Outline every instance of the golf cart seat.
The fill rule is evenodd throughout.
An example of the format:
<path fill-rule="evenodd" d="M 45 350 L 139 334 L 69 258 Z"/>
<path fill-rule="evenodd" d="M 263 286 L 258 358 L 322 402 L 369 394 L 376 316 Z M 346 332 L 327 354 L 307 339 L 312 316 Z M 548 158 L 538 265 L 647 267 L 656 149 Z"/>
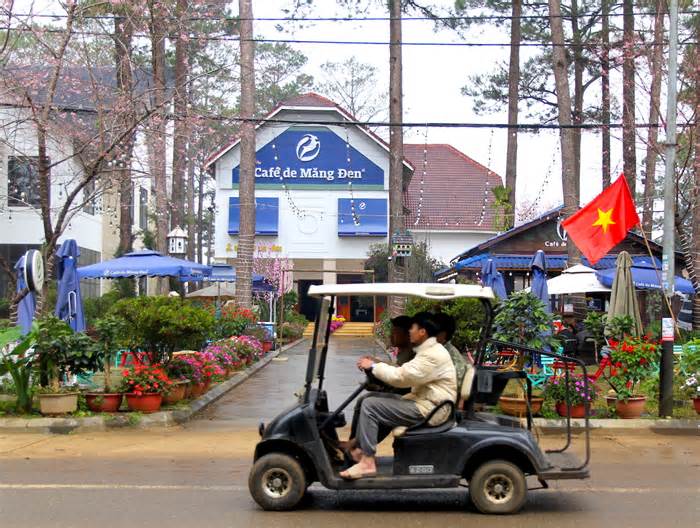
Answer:
<path fill-rule="evenodd" d="M 392 431 L 392 435 L 396 438 L 403 436 L 411 436 L 425 434 L 432 434 L 445 432 L 451 430 L 455 425 L 455 403 L 451 400 L 445 400 L 438 405 L 419 423 L 409 427 L 403 426 L 395 427 Z M 446 420 L 440 424 L 436 425 L 432 425 L 429 423 L 436 413 L 445 406 L 449 406 L 449 414 Z"/>

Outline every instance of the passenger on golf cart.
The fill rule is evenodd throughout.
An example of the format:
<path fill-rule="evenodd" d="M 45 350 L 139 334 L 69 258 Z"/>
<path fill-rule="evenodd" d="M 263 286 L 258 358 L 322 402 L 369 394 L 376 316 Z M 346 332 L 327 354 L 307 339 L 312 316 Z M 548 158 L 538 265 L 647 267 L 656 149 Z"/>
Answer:
<path fill-rule="evenodd" d="M 393 393 L 377 393 L 364 399 L 361 404 L 357 430 L 357 448 L 351 453 L 357 463 L 339 474 L 343 478 L 353 480 L 365 477 L 376 476 L 376 447 L 379 440 L 380 428 L 389 431 L 398 426 L 410 426 L 420 423 L 431 411 L 445 400 L 456 401 L 457 397 L 456 371 L 449 352 L 435 339 L 440 329 L 430 313 L 421 313 L 414 316 L 409 335 L 411 344 L 414 348 L 415 358 L 399 367 L 376 362 L 371 357 L 363 357 L 358 362 L 358 367 L 390 386 L 398 388 L 410 388 L 411 392 L 403 396 Z M 438 410 L 430 421 L 431 425 L 439 425 L 449 417 L 450 410 L 446 407 Z"/>

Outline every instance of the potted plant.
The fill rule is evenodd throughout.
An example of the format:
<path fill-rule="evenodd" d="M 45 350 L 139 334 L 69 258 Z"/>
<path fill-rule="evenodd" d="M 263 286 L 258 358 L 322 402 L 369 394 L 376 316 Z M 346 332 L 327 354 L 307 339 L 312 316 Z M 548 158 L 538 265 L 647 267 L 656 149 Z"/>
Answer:
<path fill-rule="evenodd" d="M 21 336 L 21 329 L 17 327 L 6 329 L 0 332 L 0 376 L 7 374 L 11 377 L 15 398 L 15 408 L 17 412 L 27 414 L 32 411 L 33 390 L 31 380 L 35 357 L 30 350 L 34 344 L 36 335 L 36 324 L 26 336 Z M 10 348 L 11 343 L 16 343 L 14 347 Z"/>
<path fill-rule="evenodd" d="M 111 368 L 111 364 L 113 359 L 112 352 L 116 347 L 119 339 L 123 334 L 125 330 L 124 325 L 122 320 L 114 316 L 107 316 L 95 322 L 95 327 L 98 337 L 98 346 L 100 350 L 103 362 L 103 369 L 104 379 L 102 391 L 90 391 L 85 394 L 87 407 L 94 412 L 116 412 L 120 408 L 123 397 L 122 393 L 112 391 Z"/>
<path fill-rule="evenodd" d="M 165 404 L 171 405 L 180 401 L 188 397 L 188 388 L 192 375 L 193 367 L 178 355 L 175 355 L 171 361 L 166 366 L 166 372 L 172 384 L 169 391 L 165 394 L 163 400 Z"/>
<path fill-rule="evenodd" d="M 700 415 L 700 339 L 696 339 L 689 342 L 684 345 L 680 365 L 680 370 L 683 377 L 683 381 L 681 387 L 683 394 L 692 400 L 696 412 Z"/>
<path fill-rule="evenodd" d="M 579 377 L 570 377 L 568 385 L 564 377 L 551 377 L 545 385 L 544 392 L 545 397 L 555 403 L 555 409 L 560 416 L 566 417 L 570 411 L 571 418 L 584 418 L 586 414 L 586 404 L 590 405 L 594 401 L 597 396 L 597 389 L 594 383 L 590 382 L 586 385 L 583 379 Z"/>
<path fill-rule="evenodd" d="M 225 376 L 230 376 L 241 367 L 242 363 L 235 350 L 235 343 L 234 339 L 222 339 L 208 345 L 204 352 L 211 354 L 215 357 L 218 364 L 225 372 Z"/>
<path fill-rule="evenodd" d="M 40 413 L 47 415 L 63 414 L 73 412 L 77 409 L 79 391 L 74 387 L 61 386 L 61 378 L 68 370 L 73 374 L 94 370 L 99 356 L 94 343 L 88 336 L 82 333 L 75 333 L 68 324 L 52 315 L 48 315 L 38 321 L 34 349 L 39 361 L 42 372 L 48 378 L 48 384 L 39 390 Z"/>
<path fill-rule="evenodd" d="M 620 341 L 610 340 L 611 350 L 611 360 L 616 369 L 613 388 L 616 393 L 617 400 L 615 406 L 617 414 L 620 418 L 639 418 L 644 410 L 646 402 L 646 396 L 639 393 L 638 389 L 641 382 L 653 374 L 658 363 L 660 354 L 660 346 L 646 337 L 639 338 L 627 335 Z"/>
<path fill-rule="evenodd" d="M 122 373 L 123 377 L 122 382 L 122 391 L 126 393 L 127 404 L 130 410 L 151 413 L 160 410 L 163 394 L 169 390 L 171 383 L 162 366 L 158 365 L 149 366 L 145 365 L 137 365 L 130 369 L 125 369 Z"/>
<path fill-rule="evenodd" d="M 556 345 L 556 340 L 552 335 L 553 322 L 551 314 L 547 311 L 544 303 L 530 292 L 520 291 L 512 294 L 506 299 L 501 302 L 498 313 L 494 319 L 494 328 L 493 339 L 544 351 L 549 350 Z M 523 417 L 527 411 L 528 402 L 525 397 L 522 385 L 518 384 L 514 393 L 499 397 L 499 405 L 504 413 Z M 530 403 L 532 414 L 539 412 L 544 401 L 542 397 L 533 397 Z"/>

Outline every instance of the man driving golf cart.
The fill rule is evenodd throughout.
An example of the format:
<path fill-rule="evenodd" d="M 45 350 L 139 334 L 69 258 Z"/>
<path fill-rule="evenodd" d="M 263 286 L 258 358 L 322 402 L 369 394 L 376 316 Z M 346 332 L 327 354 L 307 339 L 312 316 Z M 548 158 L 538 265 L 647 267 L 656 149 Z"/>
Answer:
<path fill-rule="evenodd" d="M 410 388 L 411 392 L 403 396 L 391 393 L 383 393 L 367 397 L 362 401 L 357 430 L 357 447 L 352 454 L 357 463 L 348 469 L 340 473 L 340 477 L 351 480 L 376 476 L 376 464 L 375 457 L 380 428 L 389 429 L 399 426 L 410 426 L 418 424 L 442 402 L 446 400 L 455 401 L 457 397 L 457 387 L 455 367 L 447 350 L 437 342 L 436 337 L 440 329 L 430 313 L 422 313 L 415 316 L 409 332 L 410 340 L 416 354 L 414 359 L 399 367 L 375 362 L 373 358 L 363 357 L 358 362 L 358 368 L 370 373 L 379 380 L 393 387 L 400 388 Z M 431 425 L 437 425 L 448 419 L 449 411 L 446 407 L 438 411 L 431 419 Z"/>

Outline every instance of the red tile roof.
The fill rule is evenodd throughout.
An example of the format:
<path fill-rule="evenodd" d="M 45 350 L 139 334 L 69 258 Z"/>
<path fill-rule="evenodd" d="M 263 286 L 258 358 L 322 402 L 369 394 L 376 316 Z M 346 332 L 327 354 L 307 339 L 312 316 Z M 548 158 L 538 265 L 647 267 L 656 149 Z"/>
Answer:
<path fill-rule="evenodd" d="M 500 176 L 448 144 L 428 144 L 426 149 L 424 144 L 404 144 L 404 155 L 416 169 L 405 197 L 407 206 L 410 212 L 407 222 L 408 229 L 422 229 L 460 231 L 495 231 L 493 210 L 494 196 L 490 189 L 503 184 Z M 421 186 L 424 166 L 424 149 L 426 154 L 425 177 Z M 420 204 L 421 187 L 423 191 L 423 200 Z"/>
<path fill-rule="evenodd" d="M 338 105 L 329 99 L 323 96 L 313 92 L 309 92 L 295 96 L 294 96 L 281 102 L 278 106 L 295 107 L 325 107 L 340 108 Z"/>

